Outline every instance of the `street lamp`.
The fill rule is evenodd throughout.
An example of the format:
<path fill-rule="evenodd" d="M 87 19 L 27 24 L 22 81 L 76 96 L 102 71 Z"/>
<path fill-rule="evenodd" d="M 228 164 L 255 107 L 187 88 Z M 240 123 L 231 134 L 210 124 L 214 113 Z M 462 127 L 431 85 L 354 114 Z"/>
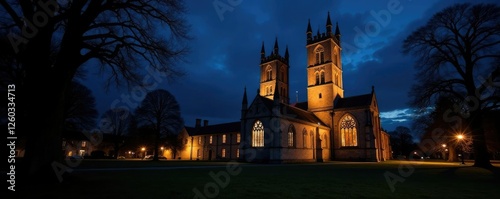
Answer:
<path fill-rule="evenodd" d="M 163 146 L 160 148 L 162 153 L 161 152 L 161 156 L 164 156 L 164 147 Z"/>
<path fill-rule="evenodd" d="M 147 157 L 146 156 L 146 154 L 145 147 L 142 147 L 141 150 L 142 151 L 144 152 L 144 157 L 143 158 Z"/>
<path fill-rule="evenodd" d="M 466 164 L 464 163 L 464 159 L 463 150 L 464 152 L 463 148 L 463 144 L 460 142 L 463 142 L 464 136 L 461 134 L 459 134 L 458 136 L 457 134 L 457 138 L 460 143 L 461 148 L 460 151 L 461 149 L 461 154 L 460 154 L 462 161 L 461 165 L 462 164 Z"/>

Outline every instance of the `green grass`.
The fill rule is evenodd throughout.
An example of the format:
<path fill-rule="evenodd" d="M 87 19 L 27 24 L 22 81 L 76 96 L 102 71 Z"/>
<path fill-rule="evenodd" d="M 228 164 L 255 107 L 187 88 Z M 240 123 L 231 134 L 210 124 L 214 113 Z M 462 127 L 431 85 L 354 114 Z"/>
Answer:
<path fill-rule="evenodd" d="M 216 198 L 491 198 L 500 195 L 500 179 L 498 173 L 484 169 L 467 166 L 462 166 L 456 163 L 389 161 L 378 163 L 357 163 L 335 162 L 308 164 L 267 165 L 245 164 L 237 164 L 241 171 L 238 175 L 231 175 L 227 187 L 220 188 Z M 160 198 L 164 199 L 175 198 L 194 198 L 194 187 L 203 193 L 206 184 L 214 182 L 209 173 L 225 172 L 227 163 L 223 162 L 203 162 L 169 161 L 152 162 L 138 161 L 93 161 L 85 160 L 75 171 L 65 177 L 63 182 L 58 184 L 38 184 L 23 192 L 22 198 L 31 198 Z M 384 176 L 388 173 L 395 174 L 401 182 L 397 182 L 394 187 L 392 192 Z M 96 171 L 91 168 L 137 168 L 133 169 Z M 408 174 L 401 176 L 398 168 L 405 168 L 402 174 Z M 209 189 L 209 193 L 214 193 L 214 189 Z M 151 169 L 145 170 L 139 168 L 146 167 Z M 184 166 L 189 167 L 180 169 Z"/>

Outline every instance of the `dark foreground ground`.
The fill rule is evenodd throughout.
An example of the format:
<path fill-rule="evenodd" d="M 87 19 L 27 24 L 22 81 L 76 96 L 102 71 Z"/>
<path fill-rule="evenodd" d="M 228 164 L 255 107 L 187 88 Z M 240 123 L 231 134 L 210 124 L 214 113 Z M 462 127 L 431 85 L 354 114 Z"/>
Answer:
<path fill-rule="evenodd" d="M 390 161 L 378 163 L 335 162 L 317 163 L 291 164 L 274 165 L 270 164 L 253 164 L 230 162 L 208 162 L 164 161 L 156 162 L 137 160 L 83 160 L 70 174 L 64 175 L 61 183 L 31 183 L 27 188 L 17 191 L 18 198 L 86 198 L 90 199 L 105 198 L 160 198 L 164 199 L 179 198 L 338 198 L 497 198 L 500 194 L 500 179 L 498 170 L 499 164 L 495 162 L 496 170 L 490 170 L 472 167 L 469 161 L 465 166 L 458 163 L 453 163 L 430 161 Z"/>

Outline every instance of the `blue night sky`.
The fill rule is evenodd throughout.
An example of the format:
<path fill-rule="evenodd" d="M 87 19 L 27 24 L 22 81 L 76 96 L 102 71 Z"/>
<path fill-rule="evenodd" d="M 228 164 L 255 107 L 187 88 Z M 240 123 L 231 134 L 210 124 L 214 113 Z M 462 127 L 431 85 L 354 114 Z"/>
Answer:
<path fill-rule="evenodd" d="M 194 39 L 190 43 L 191 52 L 186 58 L 187 62 L 178 64 L 187 75 L 170 82 L 165 79 L 160 79 L 158 88 L 163 88 L 174 94 L 181 107 L 181 113 L 187 126 L 193 126 L 196 118 L 209 120 L 209 124 L 239 121 L 243 91 L 245 86 L 250 101 L 255 97 L 259 84 L 259 68 L 261 43 L 265 42 L 266 54 L 270 52 L 277 36 L 282 56 L 287 44 L 290 52 L 290 103 L 296 102 L 295 94 L 297 90 L 299 101 L 306 101 L 306 29 L 309 18 L 315 35 L 318 28 L 325 33 L 326 16 L 330 12 L 332 23 L 338 22 L 341 34 L 344 88 L 346 97 L 369 93 L 373 84 L 377 96 L 383 128 L 391 131 L 400 125 L 410 127 L 412 112 L 408 104 L 408 94 L 414 81 L 413 58 L 401 53 L 402 42 L 409 34 L 427 21 L 433 14 L 454 3 L 475 2 L 479 1 L 423 0 L 379 0 L 375 1 L 359 0 L 324 0 L 304 1 L 298 0 L 288 1 L 266 0 L 233 0 L 199 1 L 191 0 L 186 3 L 188 13 L 186 18 L 191 27 L 190 34 Z M 83 83 L 92 90 L 97 102 L 97 107 L 101 114 L 111 108 L 116 100 L 122 100 L 122 96 L 131 96 L 129 106 L 132 110 L 142 100 L 125 88 L 111 87 L 107 92 L 104 87 L 106 75 L 96 71 L 95 67 L 85 67 L 89 73 Z M 227 5 L 228 11 L 220 12 L 214 6 L 214 2 L 223 7 Z M 482 2 L 496 2 L 483 0 Z"/>

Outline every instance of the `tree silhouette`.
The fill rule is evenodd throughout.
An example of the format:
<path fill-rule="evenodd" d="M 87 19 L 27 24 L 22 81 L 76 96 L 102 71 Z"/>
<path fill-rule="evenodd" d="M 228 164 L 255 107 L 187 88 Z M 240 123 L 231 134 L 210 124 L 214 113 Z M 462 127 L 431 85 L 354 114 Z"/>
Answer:
<path fill-rule="evenodd" d="M 158 151 L 160 140 L 167 137 L 178 135 L 181 131 L 184 126 L 183 120 L 180 113 L 180 107 L 174 96 L 169 92 L 165 90 L 161 89 L 157 89 L 148 93 L 139 106 L 136 110 L 136 116 L 140 124 L 141 124 L 153 127 L 155 132 L 154 155 L 153 160 L 158 161 Z M 171 145 L 175 143 L 169 143 Z"/>
<path fill-rule="evenodd" d="M 101 69 L 110 73 L 108 84 L 115 83 L 119 85 L 151 85 L 160 78 L 169 80 L 183 73 L 177 66 L 187 51 L 184 41 L 188 41 L 188 26 L 183 18 L 185 11 L 182 1 L 144 0 L 127 1 L 123 0 L 107 1 L 96 0 L 78 1 L 35 0 L 31 1 L 3 0 L 0 4 L 0 27 L 1 41 L 9 41 L 9 49 L 1 51 L 9 54 L 6 58 L 14 59 L 3 63 L 7 63 L 10 71 L 14 69 L 22 74 L 9 81 L 16 83 L 16 113 L 17 131 L 27 135 L 27 145 L 24 159 L 28 175 L 42 174 L 34 179 L 55 179 L 60 173 L 55 172 L 52 166 L 55 161 L 64 164 L 61 155 L 61 134 L 63 122 L 65 98 L 64 94 L 80 67 L 92 60 L 96 60 Z M 29 131 L 28 126 L 39 126 L 37 132 Z M 42 91 L 45 97 L 39 97 L 36 91 Z M 149 78 L 143 78 L 148 73 Z"/>
<path fill-rule="evenodd" d="M 117 108 L 108 110 L 102 115 L 101 119 L 100 130 L 104 133 L 112 134 L 111 138 L 112 138 L 114 153 L 114 158 L 117 158 L 119 154 L 119 151 L 125 143 L 125 137 L 128 135 L 131 123 L 132 123 L 132 117 L 133 117 L 128 109 L 120 108 Z"/>
<path fill-rule="evenodd" d="M 398 126 L 394 131 L 390 132 L 389 131 L 390 136 L 390 140 L 392 151 L 393 149 L 394 154 L 406 156 L 412 156 L 411 152 L 415 149 L 415 144 L 413 140 L 413 137 L 409 128 L 402 126 Z"/>
<path fill-rule="evenodd" d="M 494 4 L 481 4 L 473 5 L 465 3 L 453 5 L 433 15 L 429 21 L 406 38 L 403 45 L 404 51 L 417 57 L 416 68 L 418 72 L 416 78 L 418 83 L 414 85 L 410 95 L 413 99 L 412 103 L 415 107 L 426 109 L 441 95 L 449 95 L 461 100 L 453 111 L 461 114 L 461 119 L 472 133 L 475 162 L 473 166 L 484 167 L 491 167 L 485 142 L 484 131 L 482 127 L 483 113 L 489 110 L 500 108 L 500 90 L 498 86 L 500 79 L 500 41 L 500 7 Z"/>
<path fill-rule="evenodd" d="M 95 108 L 96 104 L 92 93 L 93 92 L 83 85 L 76 81 L 72 81 L 71 86 L 66 92 L 65 97 L 66 97 L 64 117 L 66 129 L 71 129 L 80 131 L 89 130 L 95 127 L 95 121 L 97 117 L 98 113 Z"/>

